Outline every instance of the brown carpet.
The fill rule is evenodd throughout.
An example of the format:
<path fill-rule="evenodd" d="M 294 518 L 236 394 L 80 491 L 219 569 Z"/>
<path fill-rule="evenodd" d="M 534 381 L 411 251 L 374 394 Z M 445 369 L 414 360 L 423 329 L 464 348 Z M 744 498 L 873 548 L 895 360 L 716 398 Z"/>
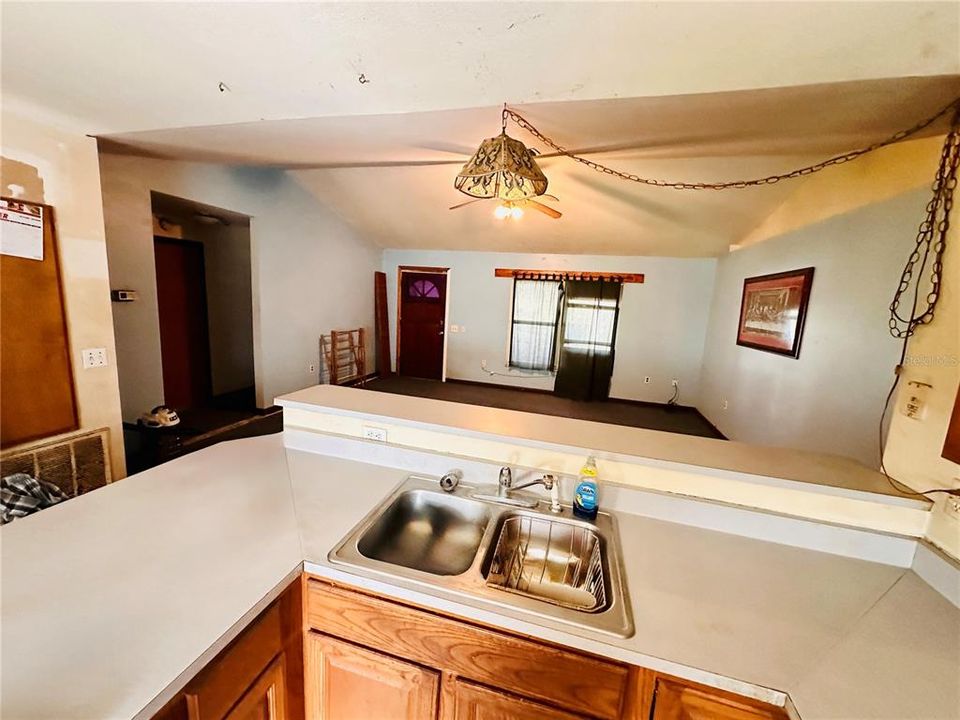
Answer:
<path fill-rule="evenodd" d="M 454 402 L 572 418 L 712 438 L 726 438 L 693 407 L 664 405 L 615 400 L 599 402 L 582 402 L 559 397 L 549 393 L 532 392 L 495 385 L 466 383 L 453 380 L 446 382 L 407 377 L 394 376 L 387 378 L 376 378 L 365 385 L 366 390 L 430 398 Z"/>

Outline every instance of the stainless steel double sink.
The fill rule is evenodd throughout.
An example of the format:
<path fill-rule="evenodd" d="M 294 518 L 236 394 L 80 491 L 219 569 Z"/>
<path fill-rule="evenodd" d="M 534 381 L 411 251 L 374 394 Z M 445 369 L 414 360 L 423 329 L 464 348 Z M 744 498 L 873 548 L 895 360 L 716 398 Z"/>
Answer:
<path fill-rule="evenodd" d="M 542 500 L 532 509 L 522 509 L 472 497 L 477 488 L 463 483 L 451 492 L 442 491 L 436 479 L 411 475 L 348 534 L 329 555 L 330 562 L 407 583 L 441 589 L 456 595 L 568 625 L 623 637 L 634 634 L 615 518 L 601 511 L 593 522 L 576 519 L 566 504 L 559 513 L 550 512 L 548 503 Z"/>

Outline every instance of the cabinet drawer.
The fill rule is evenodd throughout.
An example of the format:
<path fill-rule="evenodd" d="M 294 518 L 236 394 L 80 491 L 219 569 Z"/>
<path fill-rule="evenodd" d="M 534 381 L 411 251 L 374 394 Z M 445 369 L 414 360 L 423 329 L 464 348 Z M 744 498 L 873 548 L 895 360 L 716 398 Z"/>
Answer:
<path fill-rule="evenodd" d="M 493 686 L 594 717 L 614 719 L 619 718 L 628 680 L 628 670 L 626 666 L 478 626 L 428 611 L 413 608 L 315 580 L 308 582 L 307 619 L 309 626 L 317 630 L 393 656 L 438 669 L 480 683 Z"/>
<path fill-rule="evenodd" d="M 782 709 L 737 697 L 725 692 L 691 685 L 678 681 L 658 677 L 656 682 L 652 720 L 787 720 L 786 712 Z"/>

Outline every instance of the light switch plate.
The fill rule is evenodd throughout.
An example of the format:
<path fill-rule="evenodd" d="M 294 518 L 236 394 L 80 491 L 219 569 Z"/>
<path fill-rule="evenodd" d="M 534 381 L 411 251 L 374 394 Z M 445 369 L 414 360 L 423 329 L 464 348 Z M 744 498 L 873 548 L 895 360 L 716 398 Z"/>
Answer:
<path fill-rule="evenodd" d="M 82 365 L 84 369 L 88 369 L 100 367 L 105 367 L 107 364 L 107 356 L 105 348 L 88 348 L 82 350 Z"/>

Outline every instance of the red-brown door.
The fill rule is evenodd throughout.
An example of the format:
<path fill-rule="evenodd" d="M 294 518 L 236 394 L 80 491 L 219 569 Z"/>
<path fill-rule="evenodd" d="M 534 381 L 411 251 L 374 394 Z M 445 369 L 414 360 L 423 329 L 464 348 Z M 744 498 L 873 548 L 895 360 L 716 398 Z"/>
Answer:
<path fill-rule="evenodd" d="M 155 238 L 155 256 L 164 394 L 164 403 L 176 409 L 204 406 L 209 401 L 211 394 L 211 369 L 206 299 L 204 254 L 202 243 Z"/>
<path fill-rule="evenodd" d="M 447 275 L 442 273 L 402 271 L 400 275 L 400 306 L 398 364 L 398 373 L 402 375 L 434 379 L 442 379 Z"/>

